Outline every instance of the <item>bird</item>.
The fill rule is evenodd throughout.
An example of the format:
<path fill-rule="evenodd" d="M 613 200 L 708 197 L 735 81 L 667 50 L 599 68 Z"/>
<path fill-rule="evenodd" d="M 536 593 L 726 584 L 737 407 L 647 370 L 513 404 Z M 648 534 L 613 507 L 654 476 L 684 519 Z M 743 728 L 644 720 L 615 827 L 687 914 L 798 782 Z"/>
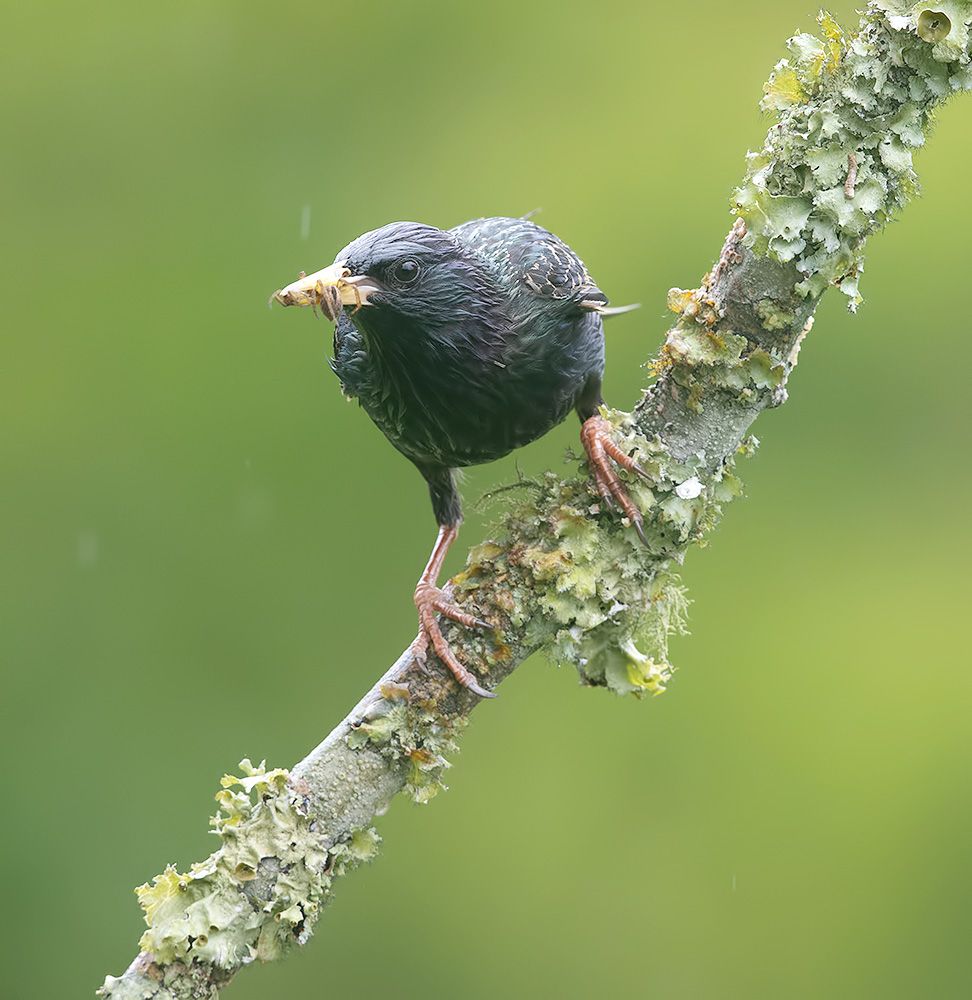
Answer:
<path fill-rule="evenodd" d="M 483 698 L 494 697 L 455 655 L 440 629 L 439 615 L 469 628 L 494 628 L 456 605 L 437 582 L 446 556 L 458 533 L 463 511 L 456 478 L 458 469 L 496 460 L 549 432 L 574 410 L 582 423 L 580 435 L 597 492 L 609 508 L 619 508 L 644 543 L 643 517 L 620 479 L 618 467 L 646 478 L 646 472 L 612 438 L 612 425 L 602 412 L 602 380 L 605 368 L 604 319 L 638 306 L 612 307 L 578 256 L 566 243 L 526 217 L 477 219 L 446 230 L 416 222 L 394 222 L 363 234 L 337 253 L 332 264 L 273 292 L 271 304 L 312 307 L 334 323 L 332 367 L 346 396 L 356 399 L 389 441 L 425 478 L 439 532 L 413 595 L 420 625 L 415 650 L 423 658 L 431 647 L 459 684 Z"/>

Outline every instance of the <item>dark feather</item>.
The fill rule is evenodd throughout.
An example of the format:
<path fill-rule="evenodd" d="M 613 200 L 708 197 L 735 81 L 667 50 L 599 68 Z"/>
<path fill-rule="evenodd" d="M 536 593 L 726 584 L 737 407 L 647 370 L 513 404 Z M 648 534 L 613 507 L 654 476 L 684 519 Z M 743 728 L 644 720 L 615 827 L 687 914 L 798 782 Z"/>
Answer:
<path fill-rule="evenodd" d="M 543 435 L 576 408 L 585 417 L 597 409 L 604 363 L 602 312 L 608 301 L 575 253 L 554 235 L 526 219 L 491 218 L 472 221 L 447 232 L 413 223 L 396 223 L 360 237 L 337 256 L 354 274 L 368 274 L 383 286 L 366 307 L 340 316 L 335 329 L 333 366 L 346 394 L 355 397 L 395 447 L 415 463 L 438 492 L 437 513 L 448 510 L 458 516 L 451 476 L 444 478 L 444 470 L 491 461 Z M 406 288 L 396 284 L 396 265 L 406 258 L 420 265 L 419 277 Z"/>

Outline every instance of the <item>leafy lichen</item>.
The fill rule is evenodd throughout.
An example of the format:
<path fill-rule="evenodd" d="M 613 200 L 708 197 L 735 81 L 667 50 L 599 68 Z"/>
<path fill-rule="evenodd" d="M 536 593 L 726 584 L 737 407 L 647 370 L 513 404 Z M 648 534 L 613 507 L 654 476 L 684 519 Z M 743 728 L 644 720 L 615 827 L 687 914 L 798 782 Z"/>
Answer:
<path fill-rule="evenodd" d="M 607 686 L 620 694 L 660 694 L 672 675 L 668 646 L 670 636 L 685 633 L 687 599 L 674 568 L 681 561 L 688 545 L 699 544 L 718 522 L 727 503 L 742 493 L 741 481 L 734 475 L 732 459 L 712 469 L 703 454 L 679 461 L 673 458 L 659 442 L 642 438 L 629 414 L 608 410 L 619 440 L 650 477 L 649 481 L 629 480 L 628 489 L 644 514 L 647 548 L 630 532 L 607 533 L 590 529 L 591 521 L 577 518 L 575 510 L 562 508 L 552 514 L 553 530 L 543 547 L 567 556 L 551 577 L 536 582 L 548 584 L 541 601 L 550 617 L 559 625 L 551 651 L 557 660 L 575 665 L 584 683 Z"/>
<path fill-rule="evenodd" d="M 918 188 L 911 155 L 924 144 L 935 106 L 955 91 L 972 88 L 969 45 L 972 4 L 966 0 L 949 0 L 939 3 L 876 2 L 865 15 L 859 33 L 847 38 L 829 14 L 820 14 L 821 37 L 801 33 L 788 41 L 789 55 L 778 63 L 766 88 L 762 107 L 779 115 L 761 151 L 750 155 L 748 175 L 733 197 L 734 212 L 747 223 L 749 246 L 784 263 L 793 262 L 802 277 L 797 287 L 801 295 L 818 297 L 831 284 L 842 288 L 854 310 L 861 301 L 858 285 L 864 240 L 892 217 Z"/>
<path fill-rule="evenodd" d="M 310 936 L 335 877 L 376 854 L 379 837 L 373 829 L 358 830 L 334 844 L 309 816 L 306 798 L 284 769 L 271 769 L 244 760 L 240 762 L 241 776 L 225 775 L 216 798 L 220 808 L 210 824 L 223 843 L 217 851 L 182 874 L 171 864 L 159 875 L 136 890 L 148 926 L 139 944 L 159 965 L 203 963 L 229 971 L 257 959 L 273 960 L 294 944 L 303 944 Z"/>
<path fill-rule="evenodd" d="M 371 710 L 368 717 L 360 722 L 347 737 L 347 743 L 353 750 L 371 746 L 405 769 L 405 791 L 419 804 L 426 804 L 445 786 L 441 778 L 450 764 L 444 754 L 458 750 L 457 736 L 464 723 L 461 719 L 450 723 L 431 705 L 423 703 L 412 697 L 407 685 L 396 684 L 382 688 L 382 697 Z"/>
<path fill-rule="evenodd" d="M 625 486 L 643 514 L 647 545 L 603 509 L 586 478 L 565 480 L 552 473 L 530 483 L 528 496 L 509 503 L 503 517 L 513 544 L 501 537 L 472 550 L 466 571 L 454 581 L 459 595 L 480 588 L 482 580 L 500 581 L 509 599 L 510 612 L 527 631 L 530 646 L 547 648 L 556 662 L 574 664 L 583 683 L 608 687 L 619 693 L 661 694 L 671 676 L 668 637 L 684 631 L 687 600 L 674 569 L 688 545 L 700 543 L 718 520 L 726 503 L 742 492 L 730 461 L 711 470 L 703 454 L 677 462 L 661 444 L 641 437 L 631 414 L 604 409 L 620 445 L 637 460 L 649 479 L 629 476 Z M 676 362 L 687 368 L 725 365 L 724 377 L 739 388 L 758 371 L 757 380 L 774 380 L 760 360 L 753 362 L 738 342 L 714 348 L 701 342 L 688 350 L 693 360 Z"/>

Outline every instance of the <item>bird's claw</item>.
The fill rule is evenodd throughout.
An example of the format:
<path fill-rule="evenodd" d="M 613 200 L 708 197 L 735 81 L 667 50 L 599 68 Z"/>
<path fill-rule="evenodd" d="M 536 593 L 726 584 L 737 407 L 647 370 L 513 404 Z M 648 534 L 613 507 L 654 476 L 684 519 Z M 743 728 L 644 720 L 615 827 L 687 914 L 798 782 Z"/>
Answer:
<path fill-rule="evenodd" d="M 437 620 L 437 614 L 470 628 L 494 629 L 491 624 L 466 612 L 450 601 L 442 590 L 430 583 L 420 582 L 415 591 L 414 600 L 419 615 L 419 634 L 413 647 L 417 658 L 424 659 L 430 645 L 441 662 L 446 666 L 461 685 L 482 698 L 495 698 L 495 694 L 482 687 L 470 671 L 458 660 L 442 633 Z"/>
<path fill-rule="evenodd" d="M 586 452 L 597 491 L 607 506 L 613 509 L 620 507 L 644 545 L 648 545 L 642 514 L 630 497 L 619 479 L 613 463 L 647 480 L 651 478 L 639 463 L 621 449 L 612 438 L 610 421 L 598 414 L 589 418 L 582 424 L 581 439 Z"/>

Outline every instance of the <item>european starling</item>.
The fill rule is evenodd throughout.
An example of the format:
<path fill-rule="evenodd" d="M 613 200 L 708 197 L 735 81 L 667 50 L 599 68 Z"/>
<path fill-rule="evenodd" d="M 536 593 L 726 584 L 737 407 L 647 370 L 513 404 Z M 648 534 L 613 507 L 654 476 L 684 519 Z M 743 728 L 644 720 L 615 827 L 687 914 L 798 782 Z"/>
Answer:
<path fill-rule="evenodd" d="M 621 484 L 614 464 L 644 476 L 642 469 L 611 439 L 609 422 L 599 413 L 604 357 L 603 317 L 615 311 L 573 251 L 554 235 L 526 219 L 490 218 L 469 222 L 448 231 L 403 221 L 363 234 L 338 253 L 333 264 L 275 292 L 272 299 L 282 304 L 317 307 L 335 324 L 332 367 L 347 395 L 356 399 L 389 440 L 425 477 L 439 529 L 437 540 L 413 595 L 419 618 L 419 651 L 425 653 L 429 644 L 461 684 L 483 697 L 492 697 L 454 655 L 439 629 L 437 614 L 469 627 L 492 627 L 457 607 L 436 584 L 443 562 L 461 521 L 461 502 L 455 480 L 455 469 L 497 459 L 545 434 L 575 409 L 581 421 L 581 437 L 598 492 L 608 506 L 619 506 L 644 541 L 642 517 Z"/>

